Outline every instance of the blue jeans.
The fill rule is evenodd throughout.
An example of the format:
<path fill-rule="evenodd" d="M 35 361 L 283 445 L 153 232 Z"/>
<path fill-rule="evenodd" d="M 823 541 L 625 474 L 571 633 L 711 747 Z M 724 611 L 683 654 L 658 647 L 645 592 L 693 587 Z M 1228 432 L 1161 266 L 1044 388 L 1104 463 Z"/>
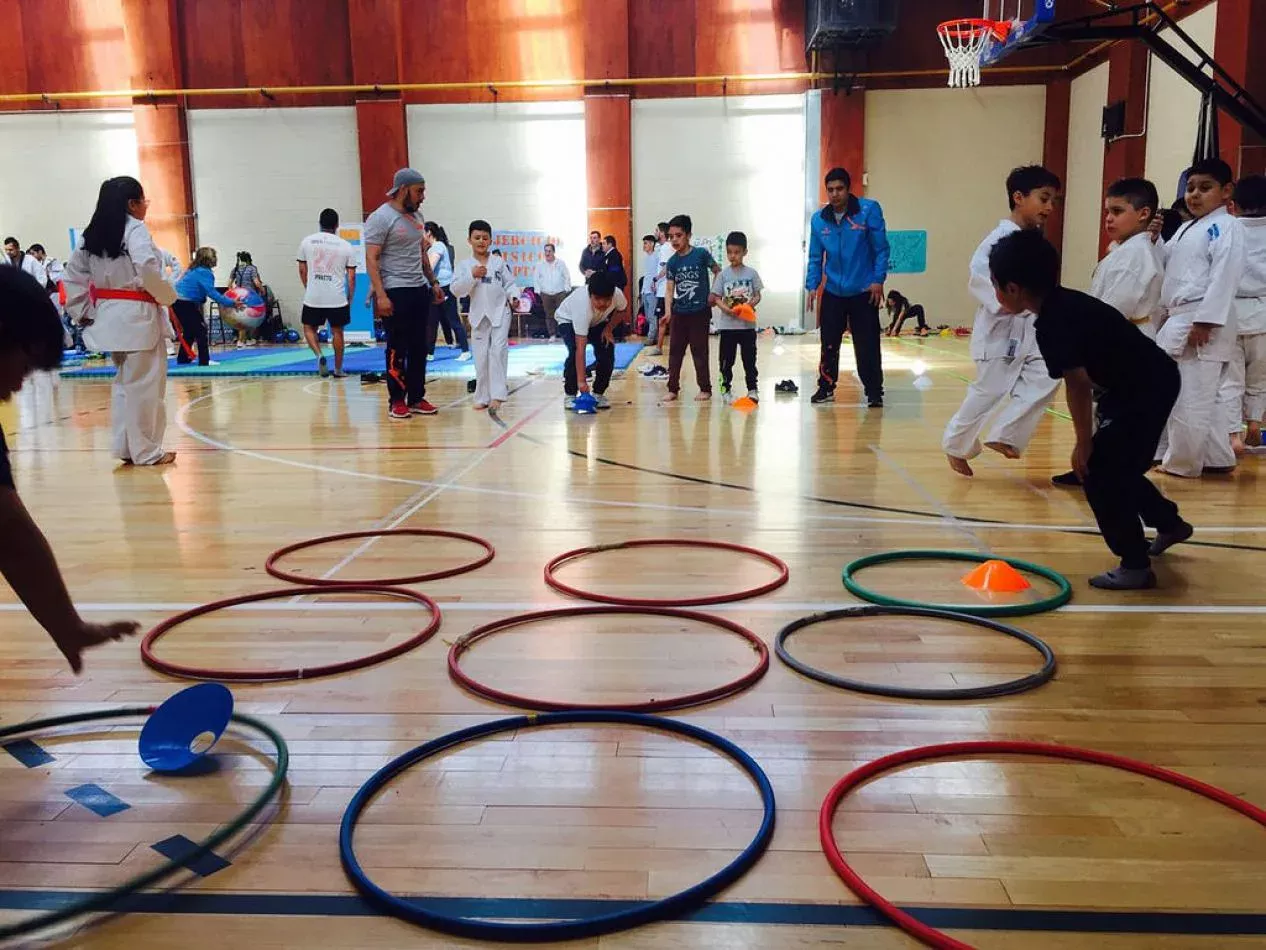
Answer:
<path fill-rule="evenodd" d="M 649 345 L 654 346 L 658 344 L 658 328 L 659 318 L 657 314 L 657 297 L 654 291 L 642 294 L 642 304 L 647 322 L 647 340 Z"/>

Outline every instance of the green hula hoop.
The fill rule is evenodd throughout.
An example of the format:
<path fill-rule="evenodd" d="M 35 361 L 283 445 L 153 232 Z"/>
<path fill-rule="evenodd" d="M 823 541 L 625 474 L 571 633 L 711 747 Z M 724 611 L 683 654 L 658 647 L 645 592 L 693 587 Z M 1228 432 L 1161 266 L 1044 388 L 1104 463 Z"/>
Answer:
<path fill-rule="evenodd" d="M 842 571 L 843 586 L 852 594 L 866 601 L 888 607 L 919 608 L 948 611 L 979 617 L 1012 617 L 1036 614 L 1056 609 L 1069 602 L 1072 596 L 1072 585 L 1063 575 L 1043 566 L 1020 560 L 960 551 L 925 549 L 893 551 L 864 556 L 847 564 Z M 1057 592 L 1044 600 L 1027 603 L 992 605 L 972 605 L 929 603 L 892 597 L 873 592 L 856 581 L 855 575 L 863 569 L 881 564 L 905 560 L 950 560 L 981 563 L 991 560 L 1003 560 L 1015 569 L 1036 575 L 1057 585 Z"/>
<path fill-rule="evenodd" d="M 109 911 L 116 902 L 154 885 L 184 869 L 186 863 L 205 856 L 246 828 L 282 788 L 288 768 L 289 753 L 287 743 L 276 730 L 262 721 L 248 715 L 234 713 L 230 721 L 255 728 L 274 744 L 275 764 L 271 780 L 251 804 L 238 816 L 198 844 L 195 850 L 183 856 L 180 861 L 170 861 L 108 890 L 85 895 L 84 899 L 51 912 L 6 926 L 0 926 L 0 941 L 36 932 L 88 913 Z M 155 707 L 130 707 L 125 708 L 73 714 L 25 722 L 0 728 L 0 741 L 19 735 L 70 725 L 105 720 L 146 717 L 154 712 Z"/>

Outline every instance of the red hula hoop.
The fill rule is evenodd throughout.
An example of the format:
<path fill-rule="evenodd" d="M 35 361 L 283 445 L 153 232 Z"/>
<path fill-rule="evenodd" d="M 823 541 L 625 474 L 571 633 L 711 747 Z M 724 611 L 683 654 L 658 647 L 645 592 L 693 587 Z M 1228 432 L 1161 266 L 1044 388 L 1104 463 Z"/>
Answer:
<path fill-rule="evenodd" d="M 344 588 L 351 584 L 378 586 L 391 586 L 422 583 L 474 571 L 495 559 L 495 548 L 487 540 L 470 534 L 434 529 L 400 528 L 375 531 L 359 531 L 334 534 L 297 542 L 278 549 L 269 555 L 265 563 L 265 571 L 274 577 L 294 584 Z M 416 536 L 449 538 L 469 542 L 482 547 L 485 552 L 483 556 L 457 567 L 429 573 L 408 576 L 350 581 L 329 580 L 291 573 L 277 567 L 276 562 L 294 552 L 329 543 L 352 539 L 390 536 Z"/>
<path fill-rule="evenodd" d="M 722 541 L 691 539 L 655 538 L 630 540 L 611 544 L 590 546 L 569 551 L 557 556 L 545 566 L 544 581 L 555 590 L 582 599 L 602 603 L 634 607 L 686 607 L 712 605 L 749 599 L 771 592 L 787 583 L 790 570 L 785 562 L 771 554 L 754 548 Z M 567 584 L 557 579 L 554 572 L 565 563 L 594 553 L 637 547 L 653 547 L 658 546 L 694 546 L 741 553 L 761 560 L 778 570 L 778 577 L 760 586 L 734 593 L 682 599 L 636 598 L 619 597 L 586 591 Z"/>
<path fill-rule="evenodd" d="M 375 594 L 413 601 L 426 607 L 431 614 L 431 620 L 424 629 L 401 643 L 365 657 L 318 666 L 275 670 L 225 670 L 187 666 L 159 659 L 153 652 L 154 644 L 174 627 L 200 616 L 239 605 L 295 596 L 329 594 L 332 589 L 327 586 L 301 586 L 244 595 L 218 600 L 189 610 L 161 622 L 146 635 L 140 646 L 142 661 L 157 671 L 181 678 L 227 682 L 250 682 L 310 679 L 362 669 L 408 652 L 424 643 L 439 629 L 442 617 L 439 607 L 433 599 L 416 591 L 382 585 L 349 583 L 338 585 L 338 592 Z"/>
<path fill-rule="evenodd" d="M 769 651 L 764 641 L 746 628 L 730 620 L 702 613 L 669 608 L 645 607 L 618 607 L 579 607 L 543 610 L 497 620 L 472 630 L 452 644 L 448 656 L 448 670 L 451 678 L 468 691 L 492 701 L 516 707 L 541 711 L 591 711 L 600 710 L 642 713 L 680 709 L 704 704 L 742 692 L 760 680 L 769 669 Z M 738 635 L 751 645 L 759 658 L 756 666 L 737 680 L 697 693 L 630 704 L 558 702 L 513 694 L 479 683 L 460 668 L 460 657 L 477 642 L 509 628 L 536 621 L 594 615 L 637 615 L 664 616 L 694 621 L 723 629 Z"/>
<path fill-rule="evenodd" d="M 907 933 L 937 950 L 976 950 L 970 946 L 920 921 L 879 894 L 848 864 L 834 838 L 832 821 L 841 801 L 848 792 L 870 779 L 901 766 L 936 759 L 983 755 L 1029 755 L 1085 762 L 1114 768 L 1152 778 L 1189 791 L 1222 805 L 1266 826 L 1266 811 L 1224 790 L 1177 772 L 1147 763 L 1093 750 L 1034 742 L 1012 741 L 973 741 L 932 745 L 900 751 L 869 762 L 841 778 L 828 793 L 819 813 L 819 832 L 821 844 L 830 865 L 856 895 Z"/>

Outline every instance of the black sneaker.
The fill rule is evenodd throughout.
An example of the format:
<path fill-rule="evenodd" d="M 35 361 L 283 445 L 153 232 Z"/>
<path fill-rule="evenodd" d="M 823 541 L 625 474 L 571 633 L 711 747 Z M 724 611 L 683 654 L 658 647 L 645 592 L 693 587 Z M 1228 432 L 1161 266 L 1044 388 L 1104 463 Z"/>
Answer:
<path fill-rule="evenodd" d="M 775 392 L 785 394 L 797 394 L 799 390 L 794 381 L 789 379 L 785 379 L 774 385 Z"/>
<path fill-rule="evenodd" d="M 1158 556 L 1164 554 L 1167 550 L 1175 545 L 1189 540 L 1194 535 L 1194 529 L 1192 525 L 1184 521 L 1181 522 L 1171 530 L 1166 532 L 1158 532 L 1149 549 L 1149 556 Z"/>
<path fill-rule="evenodd" d="M 868 408 L 877 409 L 881 409 L 885 406 L 882 397 L 877 398 L 872 398 L 868 399 Z"/>
<path fill-rule="evenodd" d="M 318 363 L 318 373 L 321 378 L 325 378 L 330 375 L 327 360 L 325 357 L 320 357 Z"/>
<path fill-rule="evenodd" d="M 1073 471 L 1051 477 L 1051 484 L 1058 487 L 1080 487 L 1082 484 L 1080 477 Z"/>
<path fill-rule="evenodd" d="M 1150 568 L 1138 569 L 1131 569 L 1119 566 L 1107 572 L 1094 576 L 1089 579 L 1090 586 L 1100 589 L 1114 591 L 1147 590 L 1157 587 L 1157 578 Z"/>
<path fill-rule="evenodd" d="M 820 386 L 815 393 L 811 396 L 811 404 L 820 404 L 834 401 L 834 391 Z"/>

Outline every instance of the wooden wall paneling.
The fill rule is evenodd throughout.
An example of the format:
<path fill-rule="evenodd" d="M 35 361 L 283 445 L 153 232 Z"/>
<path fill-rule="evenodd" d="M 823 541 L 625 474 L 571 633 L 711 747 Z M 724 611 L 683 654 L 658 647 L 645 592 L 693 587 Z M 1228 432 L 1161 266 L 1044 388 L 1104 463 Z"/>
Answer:
<path fill-rule="evenodd" d="M 404 102 L 397 97 L 373 100 L 360 100 L 356 104 L 362 210 L 366 216 L 382 203 L 397 170 L 408 165 L 408 141 Z"/>
<path fill-rule="evenodd" d="M 626 262 L 626 269 L 633 269 L 637 251 L 633 244 L 632 217 L 632 141 L 630 88 L 626 87 L 589 86 L 585 98 L 586 164 L 588 227 L 616 237 Z M 583 54 L 579 69 L 586 78 L 627 78 L 630 70 L 630 0 L 610 0 L 602 3 L 587 3 L 580 20 Z"/>
<path fill-rule="evenodd" d="M 1146 164 L 1146 132 L 1148 105 L 1148 69 L 1150 53 L 1143 44 L 1135 42 L 1115 44 L 1109 56 L 1108 104 L 1126 101 L 1126 133 L 1129 137 L 1105 144 L 1103 179 L 1104 189 L 1119 179 L 1144 175 Z M 1100 242 L 1100 255 L 1106 253 L 1109 240 L 1101 225 Z"/>
<path fill-rule="evenodd" d="M 789 30 L 794 41 L 795 22 L 789 27 L 779 19 L 791 4 L 736 4 L 731 0 L 696 0 L 696 70 L 699 75 L 731 75 L 776 73 L 783 70 L 785 39 Z M 701 84 L 697 87 L 700 95 L 745 95 L 803 91 L 808 85 L 802 81 L 789 80 L 785 83 L 751 83 Z M 803 15 L 801 11 L 799 22 L 800 61 L 792 66 L 792 71 L 804 70 L 803 41 Z"/>
<path fill-rule="evenodd" d="M 1229 0 L 1218 4 L 1214 57 L 1259 103 L 1266 103 L 1266 56 L 1262 55 L 1266 41 L 1266 0 Z M 1222 155 L 1239 174 L 1266 173 L 1266 140 L 1242 126 L 1229 116 L 1221 113 L 1219 130 Z"/>
<path fill-rule="evenodd" d="M 23 38 L 23 21 L 21 0 L 0 0 L 0 19 L 7 27 L 0 31 L 0 94 L 21 94 L 30 91 Z M 27 108 L 24 104 L 5 103 L 4 111 L 15 111 Z"/>
<path fill-rule="evenodd" d="M 820 140 L 820 165 L 822 178 L 831 169 L 838 166 L 847 169 L 852 179 L 852 189 L 857 194 L 864 195 L 865 155 L 865 93 L 859 89 L 850 94 L 825 90 L 821 94 Z M 819 180 L 819 197 L 822 204 L 826 202 L 825 180 Z"/>
<path fill-rule="evenodd" d="M 82 90 L 113 90 L 129 88 L 129 63 L 119 0 L 41 0 L 37 3 L 23 3 L 20 21 L 23 50 L 25 54 L 28 89 L 23 91 L 46 93 Z M 126 108 L 131 105 L 129 98 L 93 101 L 92 107 Z M 67 55 L 67 49 L 74 49 L 74 55 Z"/>
<path fill-rule="evenodd" d="M 247 85 L 254 86 L 345 85 L 352 82 L 347 0 L 241 0 L 243 27 L 241 40 Z M 259 106 L 312 106 L 351 105 L 353 96 L 345 93 L 323 93 L 310 95 L 281 95 L 272 100 L 257 96 L 251 104 Z"/>
<path fill-rule="evenodd" d="M 468 81 L 471 75 L 471 63 L 467 39 L 469 26 L 467 0 L 399 0 L 401 25 L 401 81 L 407 83 Z M 460 102 L 488 101 L 488 94 L 454 91 L 441 93 L 407 93 L 404 100 L 409 103 Z"/>
<path fill-rule="evenodd" d="M 401 53 L 403 45 L 401 0 L 347 0 L 347 15 L 352 81 L 357 84 L 380 84 L 401 82 Z"/>
<path fill-rule="evenodd" d="M 197 0 L 197 2 L 179 4 L 178 31 L 180 37 L 181 65 L 184 88 L 238 88 L 248 85 L 242 40 L 243 20 L 240 0 Z M 258 97 L 227 95 L 195 98 L 189 103 L 196 108 L 223 108 L 258 104 Z"/>
<path fill-rule="evenodd" d="M 696 74 L 697 3 L 678 0 L 629 0 L 629 53 L 631 73 L 633 77 L 660 77 Z M 640 98 L 664 98 L 690 96 L 696 94 L 693 84 L 673 85 L 636 87 L 633 94 Z"/>
<path fill-rule="evenodd" d="M 1062 182 L 1067 183 L 1071 97 L 1071 81 L 1064 75 L 1047 84 L 1046 96 L 1043 164 L 1060 178 Z M 1062 251 L 1064 224 L 1064 203 L 1061 195 L 1054 212 L 1048 220 L 1045 229 L 1046 236 L 1057 249 Z"/>

